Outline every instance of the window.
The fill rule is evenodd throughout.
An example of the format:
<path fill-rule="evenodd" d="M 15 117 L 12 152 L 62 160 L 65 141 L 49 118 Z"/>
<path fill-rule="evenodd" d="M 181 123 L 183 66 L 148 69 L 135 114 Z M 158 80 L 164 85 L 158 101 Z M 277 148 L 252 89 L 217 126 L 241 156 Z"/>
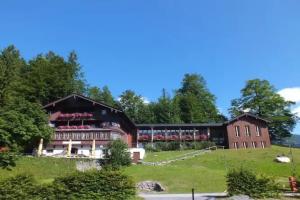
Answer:
<path fill-rule="evenodd" d="M 261 136 L 261 130 L 259 126 L 256 126 L 256 134 L 257 136 Z"/>
<path fill-rule="evenodd" d="M 107 113 L 107 111 L 105 110 L 101 110 L 101 115 L 106 115 Z"/>
<path fill-rule="evenodd" d="M 233 144 L 235 149 L 236 149 L 240 148 L 238 146 L 238 142 L 234 142 Z"/>
<path fill-rule="evenodd" d="M 240 127 L 239 126 L 235 126 L 235 129 L 236 137 L 239 137 L 240 135 Z"/>
<path fill-rule="evenodd" d="M 247 146 L 247 142 L 243 142 L 243 148 L 245 148 L 246 150 Z"/>
<path fill-rule="evenodd" d="M 252 147 L 255 148 L 257 147 L 257 143 L 253 141 L 252 143 Z"/>
<path fill-rule="evenodd" d="M 112 132 L 111 135 L 111 139 L 114 140 L 121 139 L 121 135 L 120 134 L 116 132 Z"/>
<path fill-rule="evenodd" d="M 261 147 L 264 148 L 265 148 L 265 142 L 263 141 L 261 141 Z"/>
<path fill-rule="evenodd" d="M 47 149 L 46 152 L 49 153 L 53 153 L 53 149 Z"/>
<path fill-rule="evenodd" d="M 250 131 L 250 127 L 251 126 L 247 125 L 245 127 L 245 132 L 246 136 L 250 136 L 251 135 Z"/>

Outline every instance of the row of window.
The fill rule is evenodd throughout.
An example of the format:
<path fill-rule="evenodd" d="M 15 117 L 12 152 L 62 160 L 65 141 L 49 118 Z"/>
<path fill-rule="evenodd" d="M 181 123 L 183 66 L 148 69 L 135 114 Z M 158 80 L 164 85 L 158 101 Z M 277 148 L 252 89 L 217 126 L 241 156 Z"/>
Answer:
<path fill-rule="evenodd" d="M 178 134 L 181 132 L 182 134 L 187 133 L 187 134 L 189 133 L 193 134 L 195 131 L 195 133 L 199 133 L 199 130 L 153 130 L 153 134 L 159 134 L 168 133 L 173 134 L 171 133 Z M 138 131 L 140 135 L 141 134 L 152 134 L 152 130 L 150 129 L 146 130 L 140 130 Z"/>
<path fill-rule="evenodd" d="M 110 133 L 95 133 L 91 132 L 89 133 L 56 133 L 55 135 L 55 139 L 58 140 L 70 140 L 68 139 L 77 140 L 82 140 L 99 139 L 110 139 Z M 112 135 L 115 137 L 115 134 Z"/>
<path fill-rule="evenodd" d="M 253 142 L 242 142 L 241 147 L 238 142 L 234 142 L 233 145 L 235 149 L 242 148 L 246 148 L 244 149 L 249 148 L 257 148 L 258 146 L 258 145 L 256 141 L 251 141 Z M 265 148 L 266 147 L 266 143 L 265 141 L 261 141 L 260 144 L 261 148 Z"/>
<path fill-rule="evenodd" d="M 250 126 L 248 125 L 247 124 L 244 128 L 246 129 L 244 129 L 245 131 L 245 135 L 247 136 L 251 136 Z M 240 137 L 241 135 L 240 126 L 235 126 L 235 131 L 236 137 Z M 261 128 L 258 126 L 256 126 L 256 136 L 261 136 Z"/>

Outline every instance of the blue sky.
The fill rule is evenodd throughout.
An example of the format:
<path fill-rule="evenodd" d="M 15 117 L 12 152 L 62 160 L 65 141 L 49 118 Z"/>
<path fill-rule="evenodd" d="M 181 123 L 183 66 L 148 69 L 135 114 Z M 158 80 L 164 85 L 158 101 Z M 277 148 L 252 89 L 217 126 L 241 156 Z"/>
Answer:
<path fill-rule="evenodd" d="M 170 92 L 179 87 L 184 73 L 198 73 L 204 76 L 211 92 L 217 96 L 217 104 L 220 110 L 226 113 L 232 99 L 240 96 L 240 90 L 248 79 L 260 78 L 269 80 L 288 99 L 299 102 L 293 109 L 300 112 L 300 2 L 296 0 L 251 0 L 247 1 L 233 0 L 197 0 L 193 1 L 165 0 L 152 0 L 120 1 L 108 0 L 72 1 L 68 0 L 30 1 L 2 0 L 0 8 L 0 49 L 10 44 L 16 45 L 26 59 L 51 50 L 65 56 L 73 49 L 78 53 L 80 62 L 89 84 L 99 86 L 108 85 L 116 98 L 123 90 L 132 89 L 150 100 L 155 100 L 161 93 L 162 88 L 166 88 Z M 300 127 L 294 131 L 300 133 Z"/>

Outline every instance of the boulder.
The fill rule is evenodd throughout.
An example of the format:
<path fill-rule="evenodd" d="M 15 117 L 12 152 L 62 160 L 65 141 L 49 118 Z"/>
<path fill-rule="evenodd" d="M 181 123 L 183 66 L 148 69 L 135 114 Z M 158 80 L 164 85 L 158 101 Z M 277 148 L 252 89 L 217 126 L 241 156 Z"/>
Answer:
<path fill-rule="evenodd" d="M 165 189 L 159 182 L 151 181 L 144 181 L 137 184 L 137 186 L 138 190 L 146 192 L 160 192 L 165 191 Z"/>

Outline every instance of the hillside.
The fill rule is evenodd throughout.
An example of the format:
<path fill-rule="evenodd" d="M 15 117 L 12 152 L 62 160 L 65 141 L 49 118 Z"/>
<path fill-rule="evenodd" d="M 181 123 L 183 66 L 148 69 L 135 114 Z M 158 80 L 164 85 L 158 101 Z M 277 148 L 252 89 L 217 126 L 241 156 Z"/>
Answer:
<path fill-rule="evenodd" d="M 126 173 L 134 177 L 136 181 L 149 180 L 153 180 L 160 181 L 163 185 L 167 187 L 168 192 L 178 193 L 179 192 L 189 192 L 193 186 L 197 192 L 221 192 L 226 190 L 226 183 L 225 176 L 228 169 L 242 167 L 248 168 L 254 171 L 258 174 L 263 173 L 269 176 L 274 176 L 281 185 L 286 185 L 288 178 L 291 174 L 291 164 L 281 164 L 273 161 L 276 155 L 283 154 L 289 155 L 289 148 L 274 146 L 272 148 L 266 149 L 262 149 L 230 150 L 219 150 L 190 159 L 173 163 L 165 166 L 142 166 L 138 165 L 125 169 Z M 166 160 L 183 153 L 184 152 L 160 152 L 158 153 L 149 153 L 146 159 L 148 161 Z M 293 153 L 296 166 L 297 174 L 300 175 L 300 149 L 293 149 Z"/>
<path fill-rule="evenodd" d="M 168 192 L 172 193 L 189 192 L 193 186 L 197 192 L 223 192 L 226 188 L 225 176 L 227 171 L 231 168 L 245 167 L 254 171 L 258 174 L 263 173 L 269 176 L 274 176 L 281 185 L 286 185 L 288 177 L 291 173 L 291 164 L 282 164 L 274 162 L 273 159 L 279 154 L 289 154 L 289 148 L 274 146 L 272 148 L 266 149 L 250 149 L 235 151 L 237 150 L 219 150 L 193 158 L 187 160 L 179 161 L 173 163 L 165 166 L 152 166 L 134 165 L 124 169 L 124 173 L 131 175 L 136 182 L 147 180 L 153 180 L 160 181 L 166 187 Z M 30 173 L 34 174 L 37 180 L 41 183 L 52 181 L 55 177 L 67 174 L 75 171 L 75 164 L 74 160 L 53 158 L 35 158 L 21 157 L 17 163 L 17 167 L 10 171 L 0 170 L 0 179 L 20 173 Z M 145 161 L 157 161 L 170 159 L 191 151 L 177 151 L 175 152 L 168 152 L 148 153 Z M 300 149 L 293 149 L 293 153 L 296 165 L 297 174 L 300 175 Z"/>

